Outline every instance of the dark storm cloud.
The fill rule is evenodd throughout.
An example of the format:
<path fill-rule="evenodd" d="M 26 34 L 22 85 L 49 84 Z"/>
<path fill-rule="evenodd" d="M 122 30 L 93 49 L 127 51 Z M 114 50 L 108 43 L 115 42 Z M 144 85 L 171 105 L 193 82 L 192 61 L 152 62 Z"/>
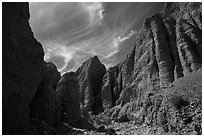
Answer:
<path fill-rule="evenodd" d="M 31 16 L 30 21 L 35 37 L 42 43 L 45 53 L 45 60 L 54 62 L 57 66 L 60 71 L 64 72 L 72 70 L 76 70 L 83 62 L 85 60 L 92 56 L 97 55 L 104 64 L 108 67 L 116 64 L 124 58 L 132 47 L 136 34 L 142 23 L 145 17 L 150 15 L 156 12 L 160 12 L 164 4 L 165 3 L 30 3 L 30 8 Z"/>

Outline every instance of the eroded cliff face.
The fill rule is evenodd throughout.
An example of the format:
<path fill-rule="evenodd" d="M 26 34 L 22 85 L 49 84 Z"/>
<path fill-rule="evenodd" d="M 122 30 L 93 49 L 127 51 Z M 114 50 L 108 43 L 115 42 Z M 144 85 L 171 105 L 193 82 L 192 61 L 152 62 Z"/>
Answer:
<path fill-rule="evenodd" d="M 161 14 L 157 14 L 150 17 L 145 20 L 143 30 L 142 28 L 141 33 L 149 34 L 145 38 L 141 38 L 140 34 L 138 35 L 135 46 L 136 46 L 135 53 L 136 51 L 134 72 L 138 72 L 138 66 L 147 71 L 144 71 L 150 75 L 146 77 L 149 84 L 154 79 L 153 75 L 157 72 L 161 87 L 166 87 L 170 83 L 179 78 L 187 74 L 200 68 L 202 63 L 201 53 L 198 53 L 202 50 L 201 46 L 201 28 L 197 25 L 201 23 L 201 18 L 197 17 L 202 14 L 201 11 L 201 5 L 198 3 L 167 3 L 166 6 Z M 142 73 L 140 71 L 139 74 L 134 73 L 134 77 L 138 78 L 138 75 Z M 144 64 L 143 68 L 139 63 L 146 61 Z M 159 70 L 153 69 L 149 68 L 156 68 Z M 144 61 L 141 60 L 147 57 Z M 147 49 L 143 51 L 143 49 Z"/>
<path fill-rule="evenodd" d="M 113 88 L 120 90 L 117 92 L 121 93 L 122 90 L 129 86 L 133 88 L 137 93 L 135 92 L 133 96 L 137 97 L 137 94 L 142 90 L 144 91 L 151 85 L 154 89 L 156 85 L 157 86 L 164 88 L 169 86 L 173 81 L 190 73 L 202 67 L 202 28 L 201 26 L 202 22 L 201 18 L 202 14 L 201 3 L 167 3 L 162 13 L 154 15 L 145 19 L 144 24 L 136 38 L 133 48 L 131 52 L 124 61 L 120 65 L 118 74 L 115 79 L 116 83 Z M 109 71 L 105 74 L 108 75 Z M 107 81 L 113 81 L 112 79 Z M 104 86 L 104 88 L 108 86 Z"/>
<path fill-rule="evenodd" d="M 102 103 L 104 109 L 113 107 L 115 105 L 115 101 L 118 99 L 119 93 L 117 93 L 118 91 L 118 89 L 114 88 L 116 85 L 116 77 L 117 79 L 119 69 L 118 66 L 114 66 L 114 67 L 109 68 L 103 78 L 102 85 L 101 97 Z"/>
<path fill-rule="evenodd" d="M 146 19 L 137 37 L 130 53 L 125 60 L 116 66 L 110 68 L 106 71 L 105 67 L 96 56 L 89 59 L 82 64 L 76 72 L 67 73 L 61 77 L 55 65 L 51 63 L 45 63 L 43 60 L 44 53 L 41 44 L 34 37 L 28 22 L 29 18 L 29 7 L 27 3 L 3 3 L 2 10 L 3 14 L 2 31 L 3 36 L 2 51 L 3 56 L 2 63 L 2 78 L 3 82 L 2 87 L 2 120 L 3 134 L 21 134 L 24 129 L 32 120 L 36 120 L 39 125 L 29 126 L 26 134 L 53 134 L 53 129 L 49 127 L 61 122 L 78 127 L 84 127 L 91 129 L 95 129 L 92 124 L 87 120 L 94 115 L 89 115 L 88 111 L 94 114 L 98 114 L 105 110 L 101 117 L 107 115 L 112 120 L 119 122 L 123 122 L 131 120 L 139 125 L 147 125 L 149 134 L 173 133 L 186 134 L 182 131 L 198 134 L 201 134 L 201 76 L 200 76 L 202 64 L 202 7 L 201 3 L 167 3 L 164 9 L 160 14 L 156 14 Z M 63 133 L 67 133 L 68 126 L 63 125 L 64 130 L 59 128 Z M 185 76 L 187 79 L 178 79 Z M 188 75 L 192 72 L 197 74 Z M 184 87 L 188 87 L 185 92 Z M 199 86 L 195 87 L 196 83 Z"/>
<path fill-rule="evenodd" d="M 40 83 L 42 81 L 44 64 L 43 58 L 44 54 L 42 46 L 34 37 L 28 22 L 30 16 L 29 13 L 29 7 L 28 3 L 2 3 L 2 67 L 2 82 L 3 80 L 2 89 L 2 120 L 3 133 L 9 133 L 18 132 L 21 128 L 29 123 L 29 118 L 30 110 L 29 106 L 34 95 L 37 90 Z"/>
<path fill-rule="evenodd" d="M 201 121 L 199 120 L 201 117 L 201 98 L 199 97 L 201 93 L 201 84 L 202 52 L 202 3 L 167 3 L 163 11 L 159 14 L 152 15 L 152 16 L 145 19 L 143 26 L 137 36 L 132 50 L 125 60 L 118 65 L 119 69 L 114 80 L 109 76 L 111 72 L 107 71 L 103 79 L 103 88 L 104 93 L 108 91 L 108 94 L 113 93 L 115 88 L 118 90 L 119 96 L 116 102 L 112 101 L 110 96 L 104 100 L 110 105 L 104 105 L 103 108 L 110 108 L 110 106 L 115 103 L 115 106 L 110 109 L 106 109 L 101 115 L 105 118 L 120 122 L 135 121 L 136 126 L 144 129 L 143 134 L 201 134 Z M 109 81 L 114 81 L 116 83 L 111 89 L 110 86 Z M 195 103 L 199 107 L 195 108 Z"/>
<path fill-rule="evenodd" d="M 83 63 L 81 67 L 80 66 L 76 72 L 77 75 L 79 80 L 80 90 L 80 101 L 81 107 L 87 109 L 85 110 L 91 111 L 95 114 L 96 114 L 102 111 L 101 92 L 101 85 L 102 79 L 106 71 L 106 69 L 104 65 L 102 64 L 98 58 L 99 57 L 94 56 Z"/>

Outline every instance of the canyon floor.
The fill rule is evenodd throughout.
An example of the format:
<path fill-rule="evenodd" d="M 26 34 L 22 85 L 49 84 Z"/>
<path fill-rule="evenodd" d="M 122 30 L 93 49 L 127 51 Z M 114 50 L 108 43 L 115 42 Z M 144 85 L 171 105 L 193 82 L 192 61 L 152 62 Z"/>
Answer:
<path fill-rule="evenodd" d="M 186 127 L 179 127 L 179 122 L 176 128 L 182 128 L 181 132 L 180 133 L 172 132 L 165 132 L 162 127 L 157 126 L 159 127 L 152 126 L 145 122 L 140 124 L 139 124 L 134 120 L 130 120 L 126 122 L 122 122 L 120 123 L 110 119 L 107 119 L 105 114 L 103 118 L 103 114 L 98 114 L 100 115 L 91 116 L 90 120 L 91 118 L 92 123 L 94 123 L 95 127 L 102 127 L 100 131 L 98 129 L 94 131 L 95 130 L 90 130 L 75 128 L 72 129 L 72 132 L 68 132 L 64 134 L 72 134 L 93 135 L 108 135 L 106 134 L 113 135 L 133 135 L 162 134 L 166 135 L 167 134 L 172 134 L 174 135 L 183 134 L 198 135 L 202 133 L 202 131 L 201 127 L 197 126 L 193 127 L 195 125 L 198 124 L 196 120 L 194 121 L 187 122 Z M 193 115 L 196 115 L 201 118 L 202 116 L 202 111 L 200 106 L 198 105 L 201 105 L 202 95 L 202 71 L 201 69 L 199 70 L 194 72 L 173 82 L 172 87 L 165 89 L 166 92 L 162 93 L 169 97 L 170 99 L 172 95 L 176 94 L 178 96 L 182 95 L 181 96 L 185 99 L 191 99 L 195 100 L 191 102 L 190 105 L 183 106 L 182 110 L 180 111 L 184 110 L 183 111 L 182 115 L 189 115 L 185 118 L 189 120 L 189 118 L 193 117 Z M 190 109 L 189 108 L 197 108 L 195 112 L 194 109 Z M 190 130 L 192 127 L 195 131 Z M 184 111 L 186 110 L 188 109 L 188 112 Z"/>

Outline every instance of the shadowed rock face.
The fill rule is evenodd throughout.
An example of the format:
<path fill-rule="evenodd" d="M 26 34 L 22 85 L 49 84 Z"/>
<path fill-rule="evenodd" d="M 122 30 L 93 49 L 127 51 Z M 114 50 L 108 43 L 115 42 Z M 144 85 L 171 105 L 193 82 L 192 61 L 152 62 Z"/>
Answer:
<path fill-rule="evenodd" d="M 79 80 L 80 90 L 80 101 L 81 107 L 85 108 L 89 111 L 91 111 L 95 114 L 96 114 L 102 111 L 101 92 L 101 87 L 102 79 L 106 71 L 106 69 L 104 65 L 102 64 L 98 58 L 98 57 L 95 56 L 84 62 L 82 66 L 78 68 L 78 69 L 76 72 L 77 75 Z"/>
<path fill-rule="evenodd" d="M 79 88 L 79 82 L 77 76 L 74 72 L 70 72 L 63 75 L 58 84 L 56 90 L 57 97 L 59 101 L 61 112 L 61 121 L 74 126 L 76 125 L 76 121 L 77 123 L 80 119 L 81 114 L 80 105 Z"/>
<path fill-rule="evenodd" d="M 44 63 L 43 59 L 44 53 L 41 45 L 34 37 L 28 22 L 30 16 L 28 3 L 2 3 L 2 67 L 2 82 L 3 80 L 2 89 L 2 120 L 3 133 L 14 133 L 19 131 L 21 126 L 22 127 L 29 123 L 29 117 L 30 111 L 29 106 L 34 95 L 37 90 L 39 85 L 42 80 L 44 71 Z"/>
<path fill-rule="evenodd" d="M 37 119 L 41 121 L 43 121 L 50 125 L 52 125 L 59 122 L 59 121 L 56 120 L 60 119 L 56 117 L 55 113 L 57 108 L 55 91 L 57 84 L 60 79 L 60 74 L 57 69 L 57 68 L 53 63 L 49 62 L 44 64 L 44 68 L 45 72 L 44 73 L 43 78 L 34 96 L 30 105 L 31 112 L 30 113 L 31 120 L 33 119 Z M 57 112 L 59 112 L 58 110 Z"/>
<path fill-rule="evenodd" d="M 56 65 L 50 62 L 46 63 L 46 68 L 48 68 L 44 70 L 47 70 L 50 78 L 48 78 L 48 81 L 50 81 L 52 88 L 55 90 L 58 83 L 61 77 L 60 72 L 58 71 L 56 66 L 54 66 Z"/>

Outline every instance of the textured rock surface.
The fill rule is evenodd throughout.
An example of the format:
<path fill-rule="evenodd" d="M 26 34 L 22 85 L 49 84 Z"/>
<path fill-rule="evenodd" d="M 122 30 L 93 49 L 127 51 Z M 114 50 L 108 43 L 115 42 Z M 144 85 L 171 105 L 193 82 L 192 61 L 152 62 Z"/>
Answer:
<path fill-rule="evenodd" d="M 156 76 L 151 76 L 157 73 L 161 86 L 167 86 L 169 82 L 171 82 L 180 77 L 188 73 L 196 70 L 201 67 L 201 58 L 200 54 L 197 49 L 201 49 L 201 38 L 200 40 L 201 32 L 200 34 L 201 28 L 194 24 L 191 20 L 198 19 L 197 23 L 202 21 L 197 17 L 201 12 L 201 6 L 197 3 L 168 3 L 162 13 L 154 15 L 146 19 L 144 23 L 144 26 L 141 32 L 138 36 L 136 41 L 135 58 L 135 77 L 137 80 L 141 73 L 143 77 L 145 77 L 142 73 L 142 71 L 138 72 L 138 68 L 142 70 L 146 69 L 145 72 L 150 76 L 146 76 L 148 81 L 152 81 Z M 186 12 L 180 7 L 185 8 L 183 7 L 189 8 L 190 11 Z M 183 15 L 191 14 L 196 11 L 196 14 L 189 17 Z M 200 35 L 195 35 L 191 32 L 197 30 Z M 196 10 L 191 9 L 188 7 L 194 7 L 195 5 Z M 167 12 L 168 9 L 172 12 Z M 196 40 L 200 42 L 195 43 Z M 188 38 L 187 35 L 191 35 Z M 156 69 L 150 69 L 154 67 Z M 149 34 L 145 36 L 145 34 Z"/>
<path fill-rule="evenodd" d="M 201 37 L 202 25 L 202 3 L 167 3 L 164 9 L 160 14 L 156 14 L 149 17 L 144 21 L 144 24 L 137 36 L 132 50 L 125 60 L 118 65 L 119 69 L 118 74 L 115 79 L 114 89 L 117 89 L 119 96 L 115 106 L 113 108 L 105 110 L 102 117 L 108 121 L 114 120 L 121 122 L 131 120 L 138 129 L 136 130 L 135 134 L 201 134 L 202 129 L 201 126 L 201 84 L 202 82 L 201 77 L 202 73 L 200 69 L 202 66 L 202 41 Z M 110 87 L 106 86 L 108 73 L 106 73 L 107 77 L 104 77 L 104 87 L 108 87 L 106 91 L 110 94 Z M 114 104 L 116 102 L 113 101 L 110 103 Z"/>
<path fill-rule="evenodd" d="M 55 113 L 56 109 L 59 109 L 56 103 L 57 103 L 55 97 L 56 99 L 55 91 L 57 84 L 60 79 L 60 74 L 57 69 L 57 68 L 54 64 L 49 62 L 44 64 L 44 68 L 45 72 L 44 73 L 43 78 L 34 96 L 30 105 L 31 112 L 30 113 L 31 119 L 38 119 L 39 121 L 43 121 L 50 125 L 52 125 L 59 122 L 60 121 L 56 121 L 57 119 Z"/>
<path fill-rule="evenodd" d="M 114 88 L 120 95 L 124 89 L 130 86 L 134 91 L 134 97 L 141 91 L 145 92 L 149 88 L 158 88 L 158 86 L 164 88 L 168 87 L 173 81 L 190 73 L 202 67 L 202 52 L 202 40 L 201 38 L 202 34 L 201 19 L 202 15 L 201 10 L 201 3 L 167 3 L 163 11 L 159 14 L 152 15 L 152 16 L 145 19 L 144 24 L 137 36 L 132 50 L 125 60 L 118 65 L 119 69 L 118 74 L 115 79 L 115 83 Z M 106 89 L 110 89 L 107 85 Z M 114 104 L 115 100 L 111 103 Z"/>
<path fill-rule="evenodd" d="M 202 119 L 201 110 L 201 86 L 201 77 L 202 73 L 200 69 L 202 66 L 202 3 L 167 3 L 163 11 L 159 14 L 152 15 L 145 20 L 143 26 L 137 36 L 131 52 L 124 61 L 116 66 L 110 68 L 106 71 L 105 67 L 96 56 L 91 58 L 83 63 L 83 65 L 75 72 L 66 73 L 61 79 L 57 86 L 56 84 L 60 77 L 54 65 L 50 63 L 45 65 L 43 58 L 43 51 L 40 43 L 35 40 L 28 22 L 29 16 L 28 3 L 3 3 L 3 31 L 2 29 L 3 39 L 2 49 L 3 59 L 2 77 L 3 79 L 2 116 L 3 134 L 20 134 L 22 130 L 32 132 L 32 134 L 52 134 L 58 131 L 49 126 L 58 121 L 64 122 L 64 126 L 56 128 L 66 128 L 60 133 L 67 134 L 71 128 L 67 124 L 80 128 L 92 130 L 95 123 L 110 125 L 115 121 L 120 122 L 126 122 L 130 120 L 134 123 L 135 134 L 201 134 L 202 130 L 201 123 Z M 28 125 L 29 120 L 38 119 L 34 124 Z M 97 116 L 90 113 L 97 114 L 104 110 L 106 111 Z M 53 92 L 56 87 L 56 93 Z M 23 130 L 26 126 L 28 129 Z M 99 117 L 98 121 L 96 117 Z"/>
<path fill-rule="evenodd" d="M 119 98 L 116 102 L 116 105 L 121 105 L 122 106 L 127 103 L 130 102 L 131 98 L 134 98 L 134 95 L 132 87 L 129 86 L 127 87 L 123 90 L 122 91 Z"/>
<path fill-rule="evenodd" d="M 118 122 L 110 124 L 112 128 L 117 129 L 121 126 L 122 129 L 116 134 L 158 134 L 173 134 L 180 135 L 184 134 L 193 135 L 200 135 L 202 132 L 201 122 L 202 120 L 202 82 L 201 69 L 198 70 L 187 75 L 180 79 L 176 80 L 172 83 L 173 87 L 164 89 L 160 88 L 160 89 L 150 91 L 143 96 L 139 97 L 137 100 L 133 100 L 123 106 L 116 106 L 102 113 L 100 117 L 104 119 L 100 121 L 109 121 L 113 120 Z M 130 126 L 125 127 L 126 123 Z M 121 125 L 118 124 L 122 121 Z"/>
<path fill-rule="evenodd" d="M 30 111 L 29 106 L 34 95 L 37 90 L 39 85 L 42 80 L 43 74 L 43 66 L 44 62 L 43 59 L 44 53 L 41 45 L 34 37 L 28 22 L 30 16 L 28 3 L 2 3 L 2 65 L 2 82 L 3 80 L 2 89 L 2 120 L 3 133 L 9 133 L 11 134 L 16 132 L 29 123 L 29 117 Z"/>
<path fill-rule="evenodd" d="M 116 79 L 118 75 L 118 67 L 116 66 L 114 67 L 109 68 L 103 78 L 103 82 L 102 86 L 101 97 L 103 108 L 105 109 L 113 107 L 115 104 L 116 99 L 118 99 L 117 94 L 116 87 L 114 92 L 114 86 L 117 87 L 116 84 Z"/>
<path fill-rule="evenodd" d="M 81 114 L 80 105 L 79 88 L 79 82 L 77 76 L 74 72 L 68 72 L 70 73 L 65 73 L 60 80 L 57 86 L 56 91 L 57 97 L 60 103 L 61 115 L 61 121 L 71 125 L 76 125 L 76 121 L 77 123 L 80 119 Z"/>
<path fill-rule="evenodd" d="M 91 58 L 84 62 L 82 66 L 78 68 L 78 69 L 76 72 L 77 75 L 79 80 L 80 90 L 80 100 L 81 106 L 89 111 L 91 111 L 95 114 L 97 114 L 102 111 L 101 92 L 101 87 L 102 79 L 106 71 L 106 69 L 104 65 L 102 64 L 98 58 L 98 57 L 95 56 Z"/>

